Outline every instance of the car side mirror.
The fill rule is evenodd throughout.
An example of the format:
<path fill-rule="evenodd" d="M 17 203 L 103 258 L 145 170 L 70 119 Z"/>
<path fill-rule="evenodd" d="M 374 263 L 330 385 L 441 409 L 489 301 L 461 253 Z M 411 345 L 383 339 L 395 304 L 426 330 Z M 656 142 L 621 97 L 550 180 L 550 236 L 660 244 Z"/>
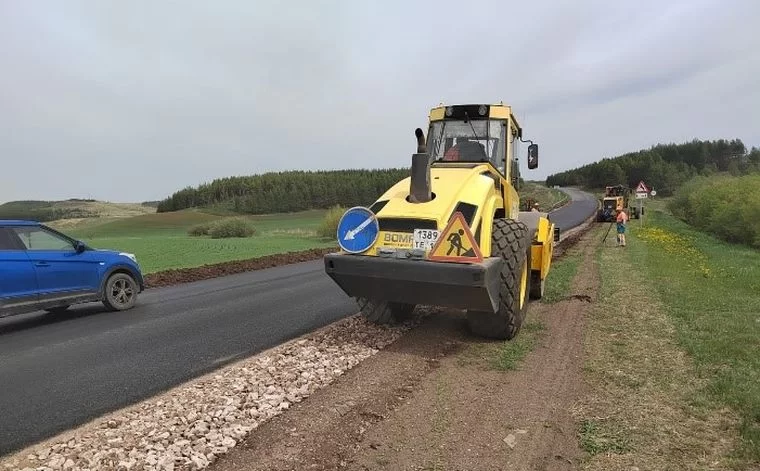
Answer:
<path fill-rule="evenodd" d="M 85 251 L 85 244 L 82 242 L 77 240 L 76 242 L 75 240 L 74 246 L 76 253 L 81 253 Z"/>
<path fill-rule="evenodd" d="M 528 169 L 534 169 L 538 167 L 538 144 L 531 144 L 528 148 Z"/>

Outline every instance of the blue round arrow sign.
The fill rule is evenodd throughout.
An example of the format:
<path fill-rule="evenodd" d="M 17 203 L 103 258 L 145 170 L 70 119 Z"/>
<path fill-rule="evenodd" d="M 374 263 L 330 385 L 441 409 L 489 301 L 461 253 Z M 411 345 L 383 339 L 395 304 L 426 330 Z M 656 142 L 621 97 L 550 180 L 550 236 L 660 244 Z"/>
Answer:
<path fill-rule="evenodd" d="M 337 233 L 338 243 L 343 250 L 350 253 L 358 253 L 363 252 L 370 248 L 376 241 L 379 233 L 379 226 L 378 221 L 374 213 L 367 208 L 361 207 L 354 207 L 347 210 L 341 218 L 338 224 Z"/>

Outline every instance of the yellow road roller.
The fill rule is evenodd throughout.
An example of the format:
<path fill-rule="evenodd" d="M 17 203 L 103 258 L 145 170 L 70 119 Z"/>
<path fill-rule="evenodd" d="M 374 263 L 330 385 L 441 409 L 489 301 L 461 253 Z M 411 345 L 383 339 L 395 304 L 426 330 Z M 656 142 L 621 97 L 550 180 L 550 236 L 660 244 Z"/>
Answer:
<path fill-rule="evenodd" d="M 555 242 L 559 240 L 559 231 L 544 212 L 520 211 L 519 195 L 516 190 L 519 174 L 518 156 L 520 143 L 527 143 L 527 167 L 534 170 L 538 165 L 538 145 L 526 140 L 510 106 L 501 104 L 441 105 L 430 110 L 427 138 L 421 128 L 416 129 L 417 152 L 412 155 L 410 176 L 393 185 L 370 206 L 349 208 L 340 219 L 336 234 L 341 251 L 324 256 L 325 271 L 348 296 L 355 298 L 362 315 L 374 323 L 391 324 L 405 320 L 417 305 L 431 305 L 465 310 L 469 327 L 474 334 L 485 337 L 510 340 L 517 335 L 524 320 L 529 299 L 539 299 L 543 296 Z"/>

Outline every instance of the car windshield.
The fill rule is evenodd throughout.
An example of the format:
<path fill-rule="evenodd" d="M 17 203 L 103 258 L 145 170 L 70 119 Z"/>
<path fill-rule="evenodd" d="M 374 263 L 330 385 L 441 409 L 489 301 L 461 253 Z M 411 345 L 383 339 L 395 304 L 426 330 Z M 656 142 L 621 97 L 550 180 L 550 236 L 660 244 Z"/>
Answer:
<path fill-rule="evenodd" d="M 432 123 L 428 132 L 427 148 L 433 161 L 464 161 L 469 162 L 490 161 L 503 173 L 504 159 L 504 138 L 506 134 L 506 122 L 494 120 L 446 120 Z"/>

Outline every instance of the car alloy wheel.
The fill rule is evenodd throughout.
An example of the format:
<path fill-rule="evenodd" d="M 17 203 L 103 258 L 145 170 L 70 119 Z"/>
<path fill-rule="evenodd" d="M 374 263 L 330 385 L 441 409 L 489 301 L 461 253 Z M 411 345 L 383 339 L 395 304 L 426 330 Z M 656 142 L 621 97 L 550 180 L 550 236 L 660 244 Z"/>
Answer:
<path fill-rule="evenodd" d="M 104 304 L 111 310 L 124 310 L 132 308 L 136 302 L 137 290 L 137 285 L 132 277 L 124 273 L 116 273 L 111 276 L 106 283 Z"/>

